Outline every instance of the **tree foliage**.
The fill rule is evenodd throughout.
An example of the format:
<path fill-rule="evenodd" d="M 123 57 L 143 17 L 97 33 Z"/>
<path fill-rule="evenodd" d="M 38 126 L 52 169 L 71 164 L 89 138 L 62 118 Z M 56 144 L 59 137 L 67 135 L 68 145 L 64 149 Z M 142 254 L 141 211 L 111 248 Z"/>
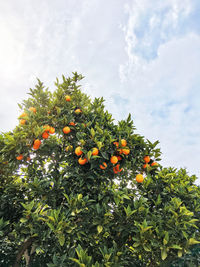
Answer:
<path fill-rule="evenodd" d="M 105 111 L 103 98 L 96 98 L 92 101 L 89 97 L 81 92 L 79 82 L 83 77 L 74 72 L 72 78 L 63 78 L 62 83 L 57 79 L 55 83 L 56 89 L 53 93 L 44 87 L 40 79 L 34 89 L 30 89 L 30 97 L 19 106 L 23 112 L 19 119 L 19 125 L 11 132 L 1 133 L 0 139 L 0 266 L 46 266 L 50 267 L 67 266 L 95 267 L 124 266 L 170 266 L 177 258 L 185 257 L 190 254 L 190 249 L 200 242 L 199 228 L 200 196 L 200 188 L 195 185 L 196 176 L 189 176 L 185 169 L 163 168 L 159 163 L 161 153 L 157 142 L 153 143 L 136 133 L 131 116 L 117 123 L 113 120 L 112 115 Z M 145 180 L 141 183 L 137 182 L 135 177 L 141 173 Z M 117 157 L 117 161 L 114 165 L 110 160 L 112 156 Z M 75 151 L 79 146 L 82 154 L 78 156 Z M 144 162 L 144 156 L 149 156 L 150 162 Z M 68 127 L 66 133 L 63 132 L 64 127 Z"/>

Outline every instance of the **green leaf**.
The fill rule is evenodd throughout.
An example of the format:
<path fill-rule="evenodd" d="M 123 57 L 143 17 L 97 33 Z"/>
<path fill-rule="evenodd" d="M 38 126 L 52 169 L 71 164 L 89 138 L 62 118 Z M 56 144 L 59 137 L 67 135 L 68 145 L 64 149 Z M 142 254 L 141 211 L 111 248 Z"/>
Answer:
<path fill-rule="evenodd" d="M 195 240 L 197 239 L 191 238 L 188 240 L 188 245 L 190 245 L 199 244 L 200 242 L 200 241 Z"/>
<path fill-rule="evenodd" d="M 182 257 L 182 253 L 183 255 L 182 251 L 183 250 L 178 250 L 178 257 Z"/>
<path fill-rule="evenodd" d="M 166 248 L 161 248 L 161 256 L 162 260 L 165 260 L 167 257 L 167 253 Z"/>
<path fill-rule="evenodd" d="M 63 246 L 65 242 L 65 238 L 64 234 L 60 234 L 59 236 L 58 234 L 58 238 L 60 246 Z"/>
<path fill-rule="evenodd" d="M 98 234 L 100 234 L 102 232 L 103 228 L 101 225 L 98 225 L 97 228 Z"/>
<path fill-rule="evenodd" d="M 94 137 L 95 135 L 95 131 L 92 127 L 90 131 L 91 132 L 91 136 Z"/>
<path fill-rule="evenodd" d="M 26 218 L 22 218 L 21 217 L 20 222 L 23 223 L 27 222 L 27 219 Z"/>

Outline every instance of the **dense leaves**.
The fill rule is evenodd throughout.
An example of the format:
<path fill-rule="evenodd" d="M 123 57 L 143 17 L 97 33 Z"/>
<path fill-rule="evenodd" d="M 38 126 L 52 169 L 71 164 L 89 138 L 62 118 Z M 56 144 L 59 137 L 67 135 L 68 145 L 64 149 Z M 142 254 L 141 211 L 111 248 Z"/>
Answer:
<path fill-rule="evenodd" d="M 52 94 L 39 80 L 35 88 L 30 90 L 30 97 L 19 106 L 23 112 L 19 118 L 19 124 L 12 132 L 2 133 L 0 137 L 0 231 L 0 266 L 83 266 L 91 267 L 112 266 L 168 266 L 172 264 L 178 264 L 174 261 L 179 257 L 186 257 L 190 251 L 199 241 L 200 188 L 194 184 L 196 177 L 188 175 L 185 169 L 163 168 L 159 163 L 161 151 L 157 148 L 158 142 L 152 143 L 134 132 L 135 128 L 130 116 L 125 120 L 114 123 L 111 114 L 104 110 L 104 98 L 96 98 L 92 101 L 89 97 L 81 92 L 79 82 L 83 77 L 74 72 L 72 78 L 63 78 L 62 84 L 56 79 L 56 89 Z M 136 174 L 141 174 L 144 178 L 144 182 L 136 182 Z"/>

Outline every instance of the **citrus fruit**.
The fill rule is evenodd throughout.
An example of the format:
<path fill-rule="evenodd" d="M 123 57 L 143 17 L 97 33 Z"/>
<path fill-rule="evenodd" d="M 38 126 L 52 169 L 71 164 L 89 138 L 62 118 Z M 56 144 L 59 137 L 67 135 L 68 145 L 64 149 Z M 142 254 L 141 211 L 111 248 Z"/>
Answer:
<path fill-rule="evenodd" d="M 24 125 L 26 122 L 26 120 L 25 119 L 21 119 L 20 121 L 20 125 Z"/>
<path fill-rule="evenodd" d="M 48 132 L 50 130 L 50 126 L 49 125 L 45 125 L 44 126 L 43 125 L 44 131 Z"/>
<path fill-rule="evenodd" d="M 143 165 L 143 168 L 145 168 L 149 167 L 149 163 L 148 165 L 147 163 Z"/>
<path fill-rule="evenodd" d="M 49 137 L 49 134 L 45 131 L 42 135 L 43 138 L 46 139 Z"/>
<path fill-rule="evenodd" d="M 131 154 L 130 153 L 130 149 L 122 149 L 122 153 L 125 155 Z"/>
<path fill-rule="evenodd" d="M 148 163 L 150 162 L 150 157 L 149 156 L 145 156 L 144 159 L 145 162 Z"/>
<path fill-rule="evenodd" d="M 95 156 L 99 154 L 99 150 L 97 148 L 93 148 L 92 153 L 93 156 Z"/>
<path fill-rule="evenodd" d="M 37 139 L 34 141 L 34 143 L 33 148 L 37 150 L 40 146 L 41 144 L 41 140 Z"/>
<path fill-rule="evenodd" d="M 66 134 L 70 133 L 71 131 L 71 129 L 67 126 L 63 128 L 63 132 Z"/>
<path fill-rule="evenodd" d="M 24 111 L 19 117 L 20 118 L 28 116 L 27 115 Z"/>
<path fill-rule="evenodd" d="M 30 111 L 34 113 L 36 113 L 36 108 L 34 107 L 30 107 L 29 110 Z"/>
<path fill-rule="evenodd" d="M 138 183 L 142 183 L 144 179 L 143 175 L 141 174 L 137 174 L 136 176 L 136 180 Z"/>
<path fill-rule="evenodd" d="M 115 141 L 115 142 L 112 143 L 118 148 L 119 147 L 119 143 Z"/>
<path fill-rule="evenodd" d="M 122 160 L 122 157 L 121 156 L 117 156 L 118 160 L 118 161 Z"/>
<path fill-rule="evenodd" d="M 69 125 L 74 126 L 75 126 L 75 123 L 74 122 L 70 122 Z"/>
<path fill-rule="evenodd" d="M 103 170 L 107 168 L 107 166 L 106 162 L 103 162 L 100 166 L 101 169 Z"/>
<path fill-rule="evenodd" d="M 121 139 L 121 146 L 124 147 L 127 145 L 127 141 L 125 139 Z"/>
<path fill-rule="evenodd" d="M 75 149 L 75 153 L 78 157 L 79 156 L 83 154 L 82 149 L 80 146 Z"/>
<path fill-rule="evenodd" d="M 118 158 L 116 156 L 112 156 L 110 159 L 110 161 L 112 164 L 116 164 L 118 162 Z"/>
<path fill-rule="evenodd" d="M 151 162 L 151 166 L 158 166 L 158 163 L 157 162 L 153 162 L 152 164 Z"/>
<path fill-rule="evenodd" d="M 50 134 L 54 134 L 55 132 L 55 128 L 54 127 L 50 127 L 49 132 Z"/>
<path fill-rule="evenodd" d="M 81 113 L 82 112 L 81 109 L 79 109 L 79 108 L 75 110 L 75 114 L 77 114 L 77 115 Z"/>
<path fill-rule="evenodd" d="M 22 160 L 23 159 L 23 155 L 21 154 L 17 156 L 16 159 L 18 160 Z"/>
<path fill-rule="evenodd" d="M 69 102 L 71 101 L 71 97 L 68 95 L 66 95 L 65 98 L 66 101 Z"/>
<path fill-rule="evenodd" d="M 87 159 L 85 158 L 79 158 L 78 161 L 80 165 L 85 165 L 87 163 Z"/>

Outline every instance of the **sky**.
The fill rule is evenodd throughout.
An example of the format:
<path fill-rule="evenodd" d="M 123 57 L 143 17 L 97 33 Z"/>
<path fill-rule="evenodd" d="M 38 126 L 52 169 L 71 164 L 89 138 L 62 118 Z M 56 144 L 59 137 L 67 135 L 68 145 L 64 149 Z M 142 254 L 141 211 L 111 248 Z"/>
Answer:
<path fill-rule="evenodd" d="M 194 0 L 108 0 L 42 0 L 29 1 L 25 0 L 9 0 L 0 2 L 0 117 L 1 126 L 0 131 L 10 131 L 17 125 L 20 112 L 17 103 L 28 97 L 29 88 L 33 88 L 37 77 L 48 87 L 53 91 L 55 78 L 60 78 L 62 74 L 69 77 L 74 70 L 86 77 L 82 82 L 84 92 L 93 97 L 104 97 L 106 109 L 113 114 L 116 121 L 126 118 L 131 113 L 137 132 L 152 141 L 159 140 L 162 153 L 162 165 L 168 167 L 187 168 L 189 175 L 196 174 L 199 178 L 196 182 L 200 184 L 200 89 L 200 0 Z"/>

